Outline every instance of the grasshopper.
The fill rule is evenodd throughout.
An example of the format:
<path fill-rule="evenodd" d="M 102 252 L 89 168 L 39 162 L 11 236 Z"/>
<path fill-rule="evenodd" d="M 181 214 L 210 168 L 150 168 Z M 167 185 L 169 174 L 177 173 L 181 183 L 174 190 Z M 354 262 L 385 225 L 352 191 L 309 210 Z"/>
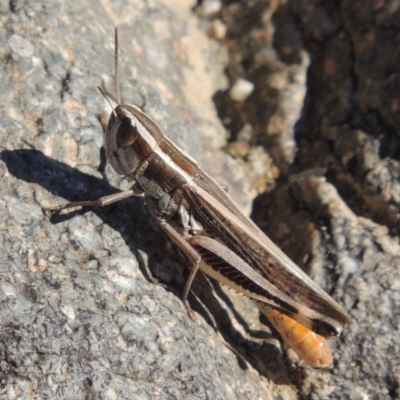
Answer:
<path fill-rule="evenodd" d="M 193 280 L 199 269 L 218 281 L 252 299 L 280 333 L 288 345 L 292 347 L 303 360 L 315 368 L 321 368 L 333 363 L 332 355 L 324 337 L 339 334 L 348 320 L 346 313 L 332 298 L 321 289 L 263 233 L 249 218 L 244 215 L 224 190 L 190 157 L 165 136 L 155 122 L 136 105 L 121 104 L 118 73 L 118 31 L 115 25 L 115 81 L 118 105 L 114 108 L 103 90 L 98 88 L 112 108 L 104 138 L 104 144 L 107 157 L 115 171 L 134 182 L 129 190 L 103 197 L 95 201 L 74 202 L 44 209 L 47 211 L 56 211 L 79 206 L 104 206 L 137 195 L 144 195 L 149 210 L 170 238 L 188 258 L 192 267 L 181 298 L 190 317 L 195 318 L 187 299 Z"/>

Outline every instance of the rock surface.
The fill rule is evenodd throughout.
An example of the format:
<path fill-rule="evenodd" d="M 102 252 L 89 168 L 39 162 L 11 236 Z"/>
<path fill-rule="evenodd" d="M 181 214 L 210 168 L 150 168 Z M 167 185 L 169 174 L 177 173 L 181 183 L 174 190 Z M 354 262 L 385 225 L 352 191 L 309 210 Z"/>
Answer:
<path fill-rule="evenodd" d="M 0 4 L 1 107 L 0 262 L 0 398 L 11 399 L 45 398 L 104 399 L 190 398 L 194 399 L 399 398 L 400 374 L 400 286 L 398 230 L 400 195 L 398 151 L 399 147 L 399 11 L 394 2 L 351 1 L 329 2 L 298 1 L 208 2 L 208 12 L 179 1 L 47 2 L 16 1 Z M 332 341 L 335 364 L 325 371 L 314 371 L 297 360 L 292 351 L 284 348 L 251 302 L 199 276 L 189 300 L 198 315 L 196 324 L 189 319 L 179 298 L 187 275 L 184 259 L 150 218 L 142 198 L 132 198 L 103 209 L 78 210 L 50 217 L 43 215 L 41 207 L 76 200 L 95 199 L 128 186 L 105 162 L 99 114 L 111 112 L 95 87 L 101 85 L 113 99 L 113 21 L 120 26 L 120 70 L 123 101 L 140 105 L 154 118 L 169 137 L 198 160 L 222 184 L 228 185 L 230 194 L 249 214 L 254 197 L 253 218 L 273 239 L 349 312 L 350 322 L 339 339 Z M 229 97 L 230 88 L 239 78 L 254 83 L 254 91 L 240 104 Z M 218 42 L 204 34 L 219 25 Z M 238 160 L 219 150 L 223 147 Z"/>

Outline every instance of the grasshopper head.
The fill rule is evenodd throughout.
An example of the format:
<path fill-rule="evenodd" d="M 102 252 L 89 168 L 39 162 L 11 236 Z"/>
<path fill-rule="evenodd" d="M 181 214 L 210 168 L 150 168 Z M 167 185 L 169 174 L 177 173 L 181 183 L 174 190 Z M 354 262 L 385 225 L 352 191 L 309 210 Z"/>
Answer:
<path fill-rule="evenodd" d="M 135 176 L 137 170 L 147 159 L 162 138 L 162 134 L 157 124 L 142 111 L 138 106 L 132 105 L 118 105 L 111 113 L 107 129 L 104 142 L 107 158 L 116 172 L 123 175 Z"/>
<path fill-rule="evenodd" d="M 118 104 L 114 109 L 104 90 L 99 86 L 98 88 L 113 110 L 110 116 L 107 129 L 105 133 L 104 144 L 107 157 L 112 166 L 117 173 L 134 178 L 138 172 L 138 168 L 145 162 L 157 145 L 163 136 L 157 124 L 149 117 L 137 106 L 133 105 L 121 104 L 121 98 L 119 86 L 118 61 L 118 29 L 115 23 L 115 51 L 114 55 L 115 67 L 115 82 Z"/>

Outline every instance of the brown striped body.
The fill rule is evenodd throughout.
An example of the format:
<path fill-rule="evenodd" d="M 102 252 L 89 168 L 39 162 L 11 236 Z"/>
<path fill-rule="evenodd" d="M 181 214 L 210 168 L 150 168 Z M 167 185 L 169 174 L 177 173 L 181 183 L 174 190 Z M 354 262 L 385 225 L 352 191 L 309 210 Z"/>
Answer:
<path fill-rule="evenodd" d="M 180 248 L 192 259 L 200 258 L 197 267 L 217 280 L 263 304 L 272 312 L 265 313 L 287 343 L 307 362 L 314 367 L 328 366 L 332 359 L 327 343 L 321 335 L 338 335 L 347 320 L 345 312 L 279 249 L 274 245 L 252 221 L 241 213 L 239 209 L 222 188 L 188 156 L 166 137 L 152 120 L 136 106 L 122 105 L 116 107 L 110 117 L 109 127 L 106 136 L 106 151 L 112 164 L 118 172 L 122 168 L 127 176 L 133 178 L 144 194 L 150 211 L 166 231 Z M 121 117 L 130 121 L 130 125 L 120 121 Z"/>

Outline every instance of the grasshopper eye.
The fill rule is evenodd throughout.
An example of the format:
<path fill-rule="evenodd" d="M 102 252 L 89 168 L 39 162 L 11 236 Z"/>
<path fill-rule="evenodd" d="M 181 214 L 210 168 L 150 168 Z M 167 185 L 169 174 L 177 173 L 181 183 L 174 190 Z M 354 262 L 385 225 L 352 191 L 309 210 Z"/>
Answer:
<path fill-rule="evenodd" d="M 135 123 L 132 118 L 124 117 L 121 121 L 117 133 L 117 137 L 116 139 L 118 147 L 127 147 L 134 143 L 137 137 L 138 133 Z"/>

